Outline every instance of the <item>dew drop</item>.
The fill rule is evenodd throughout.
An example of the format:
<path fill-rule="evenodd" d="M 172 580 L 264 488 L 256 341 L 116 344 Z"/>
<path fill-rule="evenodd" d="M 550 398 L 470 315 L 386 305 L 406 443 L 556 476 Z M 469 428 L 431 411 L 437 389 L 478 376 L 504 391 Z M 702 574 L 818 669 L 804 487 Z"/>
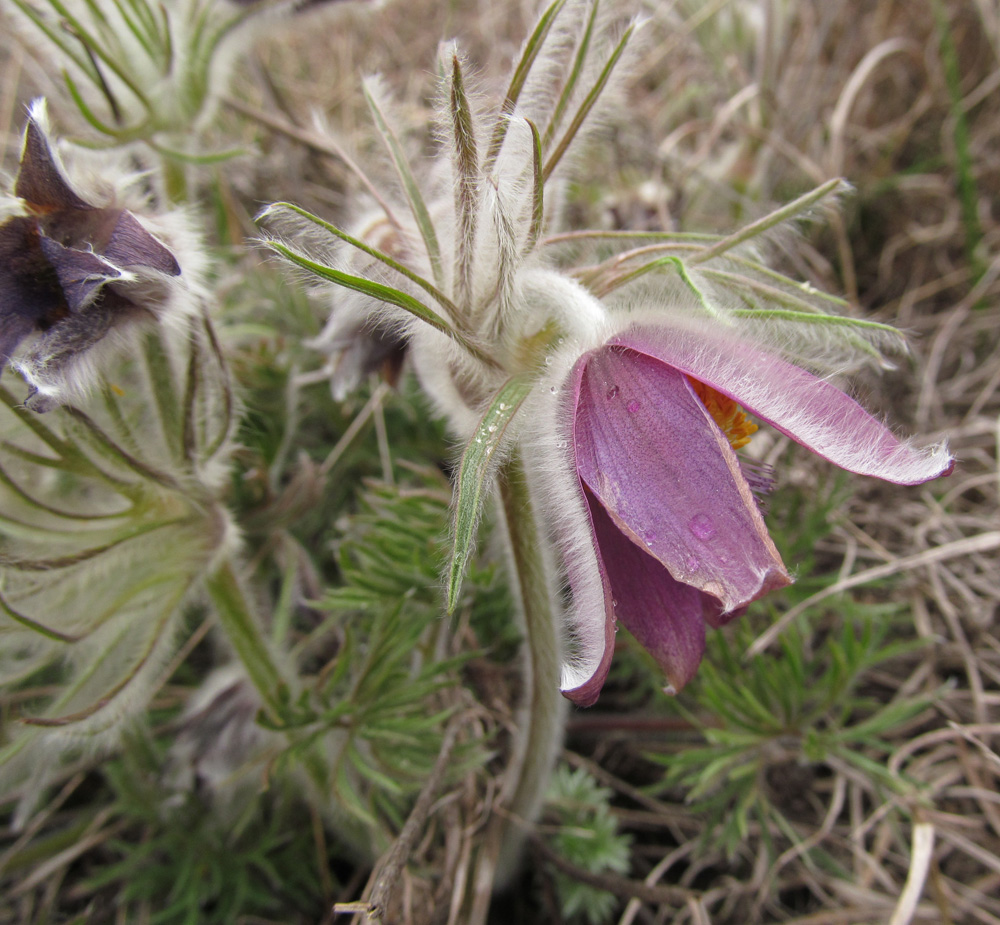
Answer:
<path fill-rule="evenodd" d="M 477 444 L 481 444 L 482 442 L 482 438 L 479 436 L 476 437 L 476 442 Z"/>
<path fill-rule="evenodd" d="M 497 425 L 495 424 L 490 424 L 488 428 L 489 433 L 494 433 L 497 429 Z"/>
<path fill-rule="evenodd" d="M 545 359 L 545 365 L 549 367 L 552 363 L 552 357 L 550 356 L 546 356 Z"/>
<path fill-rule="evenodd" d="M 500 413 L 505 410 L 506 410 L 506 406 L 507 407 L 505 403 L 501 402 L 498 407 L 496 413 Z"/>
<path fill-rule="evenodd" d="M 621 389 L 616 385 L 609 389 L 606 396 L 608 400 L 612 400 L 617 397 Z"/>
<path fill-rule="evenodd" d="M 557 390 L 556 386 L 551 386 L 549 390 L 552 394 L 556 394 Z"/>
<path fill-rule="evenodd" d="M 689 527 L 691 531 L 698 539 L 707 540 L 714 536 L 716 531 L 715 526 L 711 518 L 705 514 L 697 514 L 689 521 Z"/>
<path fill-rule="evenodd" d="M 688 555 L 685 562 L 686 566 L 689 570 L 694 571 L 698 568 L 700 564 L 700 560 L 696 557 L 692 555 Z"/>
<path fill-rule="evenodd" d="M 636 413 L 641 407 L 640 401 L 635 400 L 631 400 L 626 407 L 627 411 L 632 414 Z"/>
<path fill-rule="evenodd" d="M 646 547 L 651 547 L 653 543 L 657 538 L 657 534 L 652 531 L 647 531 L 643 533 L 644 538 Z"/>

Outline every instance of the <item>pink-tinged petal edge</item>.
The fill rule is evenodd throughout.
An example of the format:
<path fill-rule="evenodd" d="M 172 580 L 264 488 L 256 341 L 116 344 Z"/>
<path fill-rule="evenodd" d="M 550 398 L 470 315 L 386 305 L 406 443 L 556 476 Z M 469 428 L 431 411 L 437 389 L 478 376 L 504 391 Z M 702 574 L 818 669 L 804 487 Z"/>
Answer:
<path fill-rule="evenodd" d="M 716 331 L 637 325 L 609 341 L 655 358 L 708 385 L 742 405 L 747 410 L 823 458 L 848 471 L 906 485 L 920 484 L 951 472 L 955 463 L 944 444 L 920 449 L 896 438 L 891 431 L 835 386 L 789 362 L 735 337 L 727 337 Z"/>
<path fill-rule="evenodd" d="M 562 694 L 578 707 L 590 707 L 596 702 L 609 672 L 615 647 L 616 619 L 608 574 L 595 537 L 590 511 L 580 511 L 587 522 L 594 561 L 579 561 L 578 557 L 570 556 L 566 560 L 567 575 L 573 607 L 578 624 L 582 624 L 571 641 L 576 649 L 571 672 L 564 666 Z M 577 395 L 584 365 L 582 360 L 577 362 L 570 376 L 572 394 Z M 595 563 L 600 585 L 600 593 L 594 588 L 592 570 Z M 575 471 L 573 477 L 583 503 L 583 488 Z M 585 675 L 586 680 L 571 687 L 567 685 Z M 585 559 L 590 560 L 589 552 Z"/>

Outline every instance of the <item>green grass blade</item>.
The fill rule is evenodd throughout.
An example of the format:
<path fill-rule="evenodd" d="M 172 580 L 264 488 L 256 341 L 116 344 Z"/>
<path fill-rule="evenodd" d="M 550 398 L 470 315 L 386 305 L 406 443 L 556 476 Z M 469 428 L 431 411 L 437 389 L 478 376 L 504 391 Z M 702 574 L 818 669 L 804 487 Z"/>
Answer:
<path fill-rule="evenodd" d="M 721 318 L 722 314 L 710 301 L 702 289 L 691 275 L 683 260 L 673 255 L 667 255 L 653 260 L 612 280 L 599 289 L 598 294 L 601 298 L 614 290 L 650 272 L 664 268 L 668 268 L 674 270 L 688 289 L 692 292 L 702 309 L 712 317 Z"/>
<path fill-rule="evenodd" d="M 109 53 L 60 0 L 48 0 L 49 4 L 58 12 L 72 29 L 77 38 L 91 54 L 100 59 L 123 83 L 135 97 L 148 110 L 152 109 L 149 100 L 143 91 L 117 60 L 113 54 Z"/>
<path fill-rule="evenodd" d="M 103 122 L 93 111 L 87 103 L 69 72 L 64 70 L 63 78 L 72 99 L 83 118 L 96 130 L 101 133 L 117 139 L 121 138 L 123 134 L 119 128 Z"/>
<path fill-rule="evenodd" d="M 574 58 L 573 66 L 554 109 L 545 133 L 542 144 L 544 148 L 548 147 L 565 114 L 567 108 L 575 92 L 589 52 L 599 5 L 598 0 L 594 0 L 585 30 Z"/>
<path fill-rule="evenodd" d="M 577 111 L 570 125 L 556 146 L 545 165 L 543 176 L 547 180 L 560 162 L 602 93 L 635 30 L 635 24 L 628 27 L 601 72 L 597 80 Z"/>
<path fill-rule="evenodd" d="M 450 112 L 452 125 L 457 181 L 455 191 L 455 209 L 458 221 L 458 236 L 455 273 L 457 298 L 460 303 L 468 304 L 472 295 L 472 274 L 477 226 L 479 165 L 473 118 L 465 88 L 459 57 L 453 54 L 450 90 Z"/>
<path fill-rule="evenodd" d="M 484 172 L 488 172 L 496 161 L 503 143 L 509 124 L 509 117 L 514 111 L 522 90 L 533 65 L 557 16 L 567 0 L 555 0 L 545 11 L 539 19 L 534 31 L 527 41 L 523 53 L 514 70 L 511 81 L 492 135 L 484 163 Z"/>
<path fill-rule="evenodd" d="M 65 37 L 51 27 L 31 5 L 20 0 L 11 0 L 14 4 L 55 46 L 81 69 L 95 84 L 99 84 L 100 80 L 93 63 L 87 56 L 81 54 L 66 41 Z"/>
<path fill-rule="evenodd" d="M 447 321 L 423 303 L 406 293 L 380 283 L 340 271 L 311 259 L 276 241 L 270 240 L 264 244 L 290 261 L 323 279 L 352 290 L 364 293 L 375 299 L 401 308 L 420 320 L 445 333 L 477 358 L 495 366 L 494 362 L 449 325 Z"/>
<path fill-rule="evenodd" d="M 345 242 L 378 260 L 405 277 L 423 289 L 454 317 L 459 315 L 458 307 L 448 297 L 429 281 L 381 251 L 375 249 L 312 213 L 289 202 L 278 202 L 272 204 L 258 216 L 257 222 L 264 220 L 277 210 L 288 210 L 312 222 Z"/>
<path fill-rule="evenodd" d="M 530 392 L 533 383 L 525 377 L 518 376 L 508 380 L 492 399 L 463 454 L 456 485 L 452 528 L 453 540 L 447 583 L 447 611 L 453 613 L 457 605 L 466 567 L 474 547 L 477 529 L 487 495 L 486 488 L 497 471 L 502 454 L 498 451 L 512 419 Z"/>
<path fill-rule="evenodd" d="M 844 182 L 839 178 L 834 178 L 793 201 L 719 241 L 715 244 L 689 259 L 689 263 L 696 264 L 703 263 L 721 255 L 743 243 L 795 217 L 830 195 L 845 188 Z"/>
<path fill-rule="evenodd" d="M 79 637 L 62 633 L 24 615 L 12 608 L 1 593 L 0 595 L 0 610 L 17 623 L 41 635 L 56 641 L 71 643 L 78 641 Z"/>
<path fill-rule="evenodd" d="M 532 216 L 527 239 L 525 243 L 524 254 L 530 253 L 536 246 L 540 236 L 544 220 L 544 185 L 542 155 L 542 144 L 538 128 L 532 121 L 526 120 L 532 135 L 532 165 L 533 181 Z"/>
<path fill-rule="evenodd" d="M 953 142 L 954 146 L 956 183 L 965 237 L 966 256 L 973 274 L 972 279 L 975 284 L 981 279 L 986 269 L 979 248 L 983 235 L 983 229 L 979 214 L 979 198 L 974 170 L 973 155 L 971 151 L 969 124 L 963 104 L 962 78 L 956 45 L 948 19 L 947 7 L 939 0 L 933 0 L 932 7 L 939 35 L 939 53 L 943 68 L 950 104 Z M 987 304 L 985 300 L 980 300 L 975 307 L 982 308 Z"/>
<path fill-rule="evenodd" d="M 363 92 L 379 133 L 389 153 L 401 182 L 413 215 L 424 243 L 432 269 L 435 284 L 440 288 L 444 288 L 444 280 L 439 241 L 430 215 L 401 145 L 389 125 L 382 110 L 367 84 L 363 86 Z"/>

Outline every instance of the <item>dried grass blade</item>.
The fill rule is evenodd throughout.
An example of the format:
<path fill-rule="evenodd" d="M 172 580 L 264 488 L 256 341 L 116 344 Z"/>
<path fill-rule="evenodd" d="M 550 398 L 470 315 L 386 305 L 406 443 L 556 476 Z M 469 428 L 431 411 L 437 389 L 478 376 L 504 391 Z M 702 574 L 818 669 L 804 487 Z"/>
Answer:
<path fill-rule="evenodd" d="M 745 653 L 745 658 L 750 659 L 760 654 L 804 611 L 829 597 L 858 586 L 926 565 L 956 557 L 994 550 L 1000 547 L 1000 531 L 989 531 L 951 542 L 856 573 L 822 589 L 788 610 L 774 623 L 754 640 Z"/>

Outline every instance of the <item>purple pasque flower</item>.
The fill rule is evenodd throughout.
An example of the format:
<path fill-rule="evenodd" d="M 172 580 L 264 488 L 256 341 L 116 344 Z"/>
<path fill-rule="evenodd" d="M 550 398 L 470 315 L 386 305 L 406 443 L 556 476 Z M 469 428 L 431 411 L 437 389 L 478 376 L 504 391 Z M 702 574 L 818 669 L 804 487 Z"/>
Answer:
<path fill-rule="evenodd" d="M 28 381 L 30 390 L 25 405 L 40 412 L 59 404 L 59 398 L 93 361 L 93 351 L 110 332 L 150 318 L 161 318 L 171 302 L 181 270 L 174 253 L 145 227 L 135 214 L 105 195 L 106 202 L 95 202 L 78 192 L 64 171 L 49 140 L 44 105 L 40 100 L 31 107 L 12 197 L 18 208 L 0 223 L 0 369 L 19 354 L 16 364 Z M 28 351 L 20 351 L 23 340 L 32 342 Z"/>
<path fill-rule="evenodd" d="M 834 385 L 760 346 L 721 332 L 673 326 L 634 325 L 576 360 L 563 393 L 569 396 L 572 461 L 591 543 L 563 536 L 572 605 L 574 655 L 564 672 L 563 693 L 579 706 L 594 704 L 609 670 L 617 619 L 621 621 L 663 668 L 672 693 L 692 679 L 704 651 L 706 624 L 717 628 L 744 612 L 749 603 L 792 580 L 770 538 L 755 493 L 761 479 L 733 451 L 748 430 L 738 405 L 824 458 L 849 471 L 911 486 L 951 472 L 954 464 L 944 445 L 918 449 L 901 440 Z M 559 531 L 571 528 L 570 519 L 561 517 Z"/>

